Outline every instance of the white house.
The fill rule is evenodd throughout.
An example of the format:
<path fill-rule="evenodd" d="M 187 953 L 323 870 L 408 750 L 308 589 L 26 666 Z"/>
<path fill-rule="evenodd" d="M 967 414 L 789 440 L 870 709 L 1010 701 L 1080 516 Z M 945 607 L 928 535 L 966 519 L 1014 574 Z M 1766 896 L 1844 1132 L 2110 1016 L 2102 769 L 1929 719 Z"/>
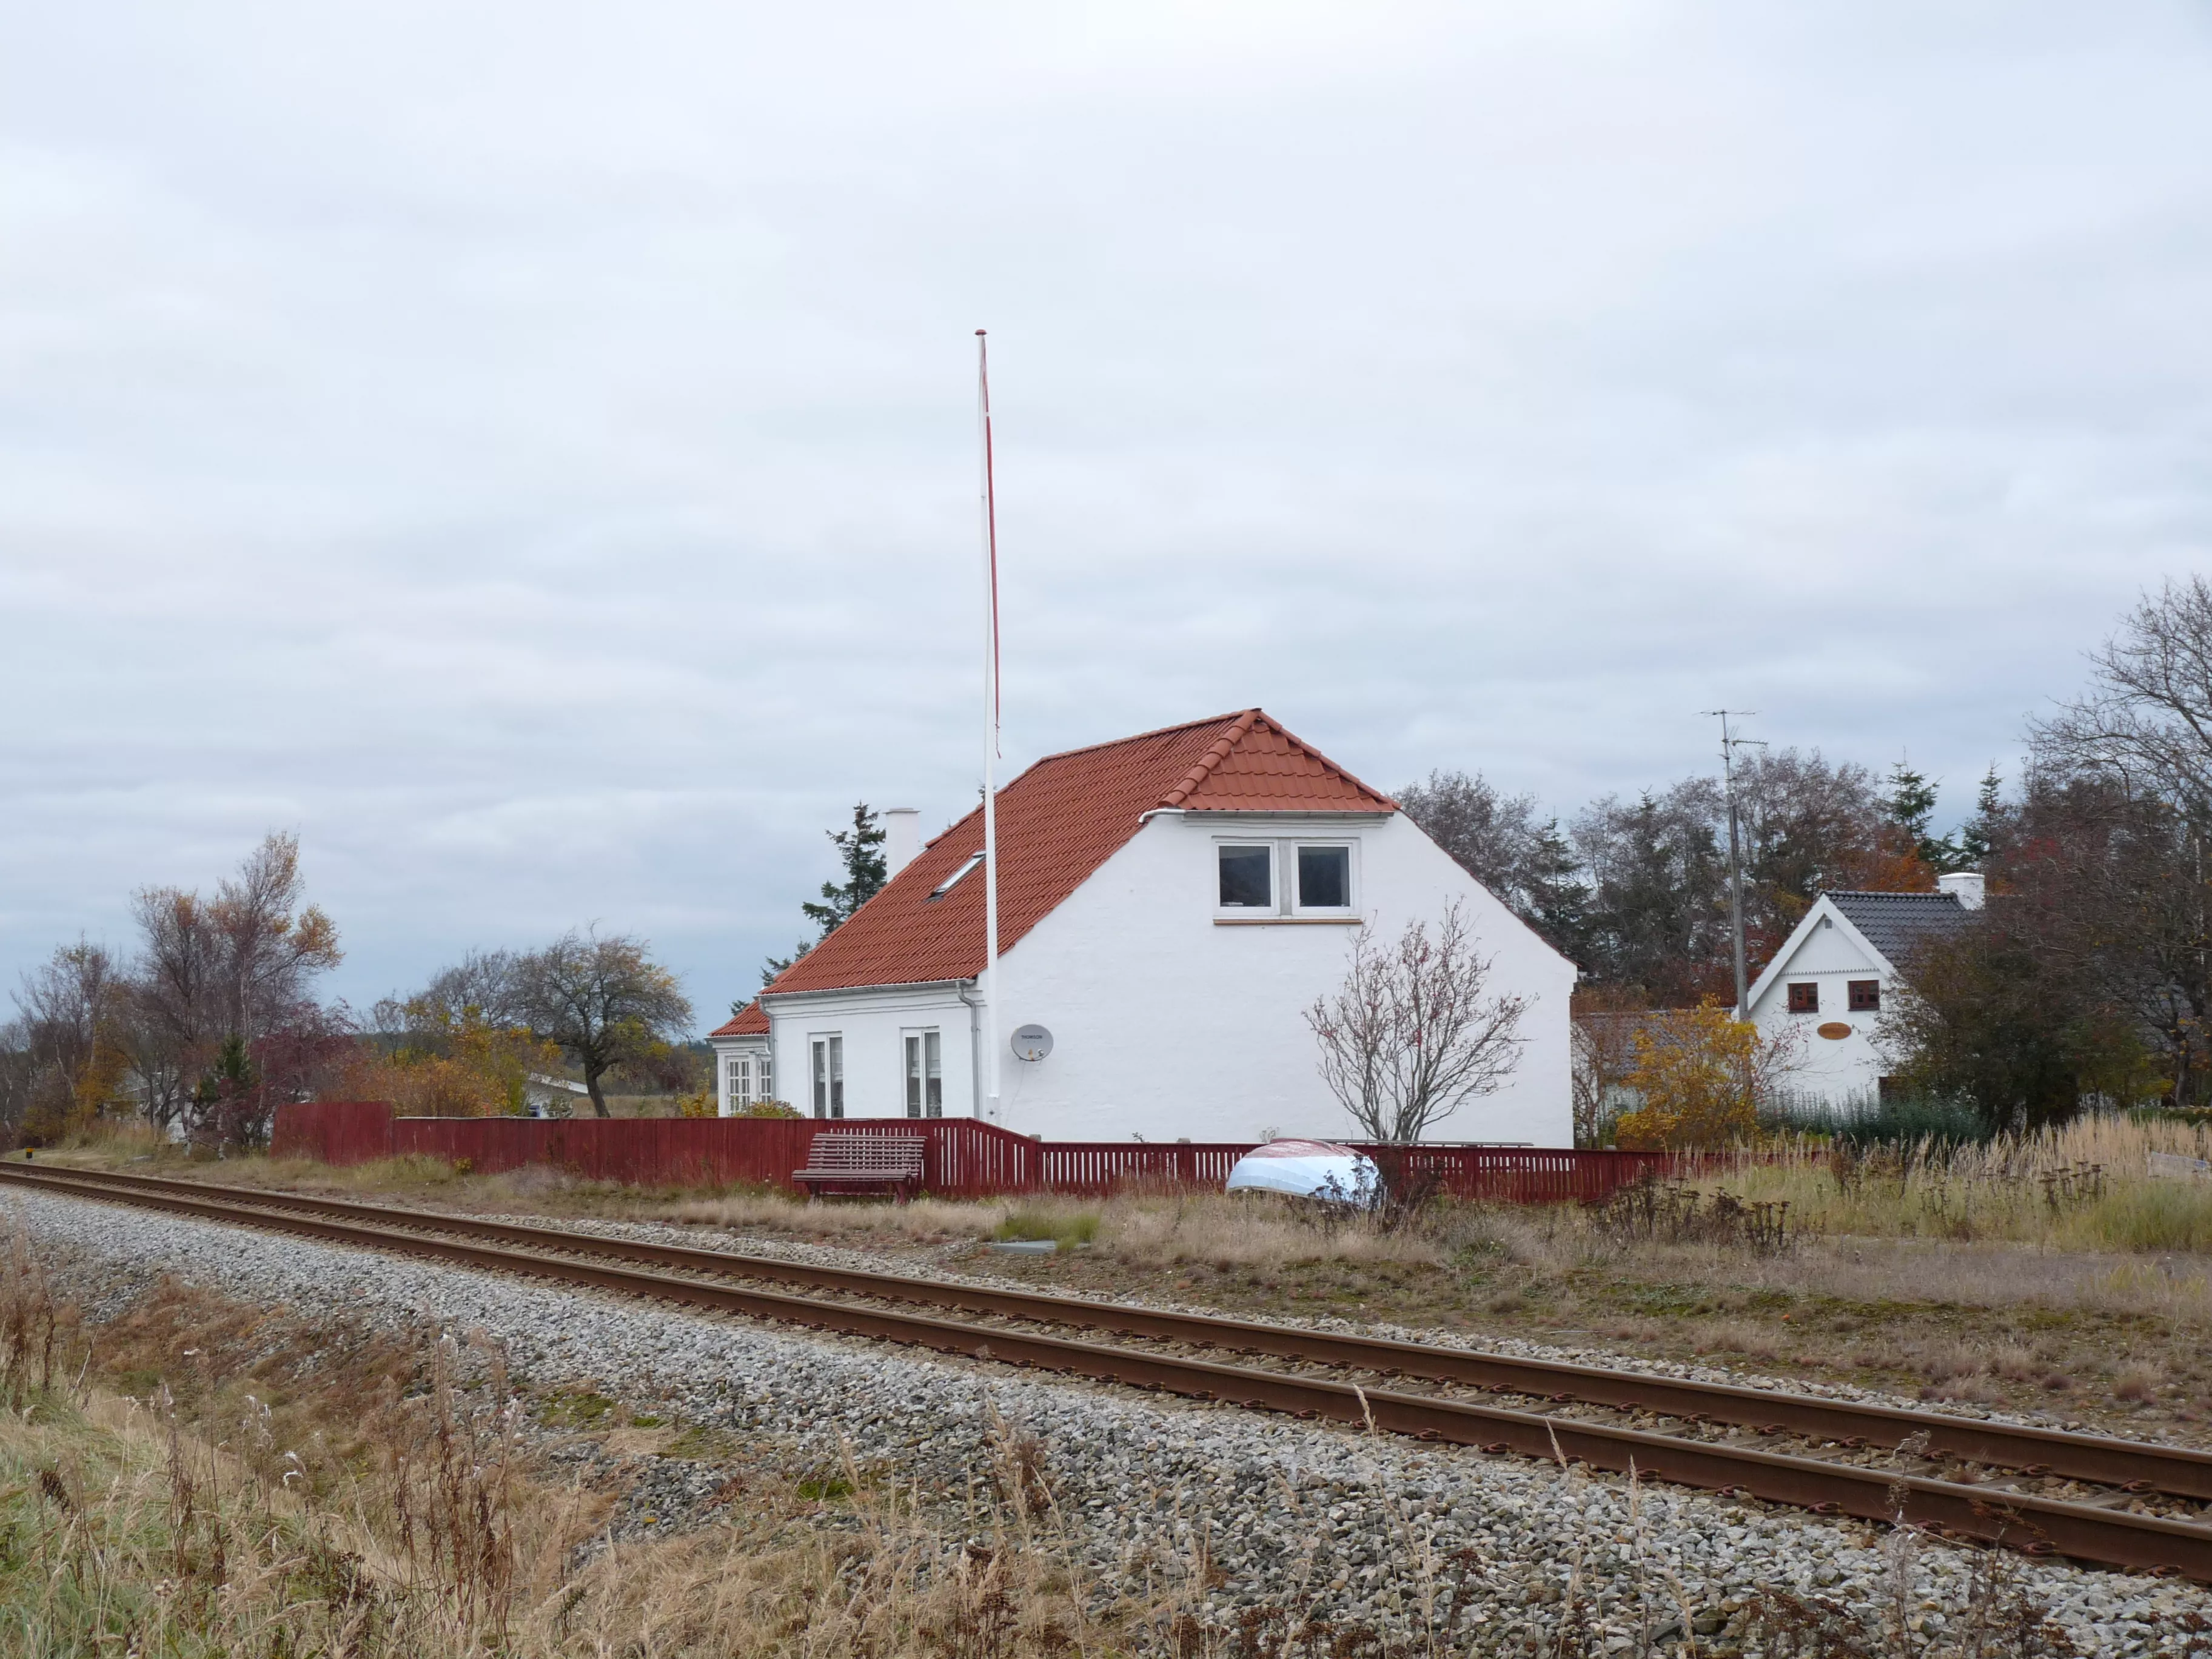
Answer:
<path fill-rule="evenodd" d="M 1528 998 L 1518 1069 L 1499 1092 L 1469 1102 L 1431 1131 L 1440 1139 L 1571 1146 L 1569 999 L 1576 970 L 1434 843 L 1390 801 L 1253 709 L 1045 757 L 999 792 L 1000 1123 L 1051 1139 L 1253 1140 L 1277 1133 L 1346 1137 L 1353 1125 L 1322 1084 L 1304 1010 L 1341 983 L 1355 931 L 1366 923 L 1391 940 L 1410 919 L 1436 920 L 1455 899 L 1493 971 L 1493 986 Z M 893 817 L 886 887 L 713 1036 L 726 1115 L 748 1099 L 781 1097 L 816 1117 L 988 1115 L 981 1015 L 984 917 L 981 808 L 906 857 L 909 817 Z"/>
<path fill-rule="evenodd" d="M 1984 877 L 1976 872 L 1942 875 L 1937 893 L 1835 891 L 1820 895 L 1747 993 L 1748 1017 L 1765 1036 L 1775 1037 L 1794 1029 L 1802 1033 L 1802 1062 L 1788 1082 L 1792 1092 L 1840 1105 L 1870 1102 L 1881 1093 L 1886 1065 L 1875 1039 L 1875 1023 L 1912 952 L 1923 941 L 1958 931 L 1984 903 Z"/>

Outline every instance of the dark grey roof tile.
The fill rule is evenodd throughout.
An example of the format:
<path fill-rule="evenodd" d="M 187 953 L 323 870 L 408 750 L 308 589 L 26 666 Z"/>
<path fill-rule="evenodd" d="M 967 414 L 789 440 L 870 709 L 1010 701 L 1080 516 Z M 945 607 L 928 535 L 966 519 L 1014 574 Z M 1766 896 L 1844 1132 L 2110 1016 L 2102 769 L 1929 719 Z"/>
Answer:
<path fill-rule="evenodd" d="M 1824 895 L 1894 967 L 1901 965 L 1923 942 L 1957 933 L 1973 915 L 1951 894 L 1835 891 Z"/>

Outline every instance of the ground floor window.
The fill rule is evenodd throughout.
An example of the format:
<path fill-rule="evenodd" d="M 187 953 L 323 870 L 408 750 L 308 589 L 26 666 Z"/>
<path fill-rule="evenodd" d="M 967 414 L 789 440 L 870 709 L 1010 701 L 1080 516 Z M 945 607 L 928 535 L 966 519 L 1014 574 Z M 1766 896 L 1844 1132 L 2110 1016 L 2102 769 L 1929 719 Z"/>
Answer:
<path fill-rule="evenodd" d="M 814 1117 L 841 1119 L 844 1116 L 844 1086 L 842 1034 L 822 1034 L 811 1038 L 812 1075 L 812 1103 Z"/>
<path fill-rule="evenodd" d="M 940 1118 L 943 1114 L 943 1085 L 940 1032 L 936 1029 L 904 1033 L 907 1116 L 913 1118 Z"/>
<path fill-rule="evenodd" d="M 757 1054 L 741 1054 L 726 1056 L 725 1070 L 726 1102 L 731 1111 L 774 1098 L 770 1057 L 764 1049 Z"/>

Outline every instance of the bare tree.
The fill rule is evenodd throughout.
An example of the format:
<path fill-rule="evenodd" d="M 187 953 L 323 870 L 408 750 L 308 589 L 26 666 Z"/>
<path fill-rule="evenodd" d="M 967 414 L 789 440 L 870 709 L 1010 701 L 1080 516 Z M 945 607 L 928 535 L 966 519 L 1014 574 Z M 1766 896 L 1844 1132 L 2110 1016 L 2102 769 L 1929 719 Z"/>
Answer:
<path fill-rule="evenodd" d="M 1352 941 L 1350 969 L 1337 993 L 1317 999 L 1304 1015 L 1320 1044 L 1322 1076 L 1366 1137 L 1376 1143 L 1412 1144 L 1468 1099 L 1496 1091 L 1518 1066 L 1522 1041 L 1516 1033 L 1528 1001 L 1513 994 L 1487 995 L 1492 963 L 1478 954 L 1458 901 L 1452 902 L 1432 933 L 1423 921 L 1410 921 L 1394 946 L 1383 947 L 1364 926 Z"/>
<path fill-rule="evenodd" d="M 528 1025 L 528 1015 L 522 1000 L 521 957 L 511 950 L 469 950 L 460 961 L 437 972 L 422 989 L 405 998 L 396 995 L 380 1000 L 372 1013 L 372 1028 L 389 1034 L 417 1034 L 424 1029 L 453 1029 L 475 1021 L 501 1030 Z"/>
<path fill-rule="evenodd" d="M 81 939 L 75 945 L 58 946 L 46 963 L 24 974 L 14 999 L 21 1017 L 12 1026 L 22 1052 L 20 1126 L 24 1133 L 40 1141 L 54 1139 L 119 1098 L 126 1065 L 121 1035 L 125 1002 L 124 977 L 106 947 Z"/>
<path fill-rule="evenodd" d="M 1574 955 L 1579 949 L 1582 913 L 1589 894 L 1578 877 L 1577 859 L 1555 818 L 1540 817 L 1534 794 L 1504 795 L 1479 773 L 1432 771 L 1425 782 L 1408 785 L 1396 793 L 1400 805 L 1426 835 L 1503 902 L 1563 951 Z"/>
<path fill-rule="evenodd" d="M 611 1067 L 625 1060 L 647 1060 L 690 1031 L 694 1012 L 672 973 L 651 961 L 646 942 L 619 935 L 605 939 L 572 931 L 544 950 L 522 957 L 514 965 L 517 1006 L 537 1036 L 556 1044 L 580 1066 L 597 1116 L 609 1117 L 600 1079 Z"/>
<path fill-rule="evenodd" d="M 2101 772 L 2123 782 L 2133 793 L 2155 793 L 2173 799 L 2194 817 L 2212 811 L 2212 583 L 2194 574 L 2184 584 L 2165 583 L 2155 598 L 2147 594 L 2091 660 L 2096 672 L 2089 692 L 2031 730 L 2039 766 Z"/>
<path fill-rule="evenodd" d="M 133 896 L 133 912 L 143 940 L 130 994 L 132 1007 L 125 1039 L 132 1068 L 141 1080 L 143 1109 L 150 1121 L 165 1131 L 187 1112 L 199 1073 L 211 1060 L 222 1035 L 217 1014 L 218 941 L 205 905 L 196 894 L 173 888 L 143 889 Z"/>
<path fill-rule="evenodd" d="M 319 1028 L 323 1018 L 311 995 L 313 979 L 342 960 L 335 927 L 319 908 L 300 903 L 305 893 L 296 835 L 270 833 L 210 898 L 174 887 L 145 888 L 134 896 L 133 910 L 144 941 L 133 979 L 128 1043 L 132 1067 L 141 1079 L 147 1115 L 161 1126 L 195 1116 L 194 1097 L 226 1042 L 234 1039 L 250 1047 L 302 1026 Z"/>

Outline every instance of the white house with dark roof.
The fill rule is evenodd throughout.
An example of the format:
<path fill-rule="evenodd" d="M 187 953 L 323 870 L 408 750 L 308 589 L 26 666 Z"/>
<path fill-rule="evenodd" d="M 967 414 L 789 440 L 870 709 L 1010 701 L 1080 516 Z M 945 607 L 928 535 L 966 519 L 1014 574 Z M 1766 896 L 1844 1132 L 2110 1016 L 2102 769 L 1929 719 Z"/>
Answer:
<path fill-rule="evenodd" d="M 1874 1030 L 1883 1005 L 1918 945 L 1964 927 L 1984 903 L 1984 878 L 1978 872 L 1942 875 L 1937 893 L 1831 892 L 1820 896 L 1747 992 L 1747 1018 L 1770 1039 L 1796 1030 L 1802 1034 L 1802 1062 L 1787 1084 L 1794 1093 L 1840 1105 L 1861 1103 L 1879 1097 L 1887 1068 Z"/>
<path fill-rule="evenodd" d="M 1391 942 L 1409 920 L 1435 921 L 1455 901 L 1498 989 L 1527 999 L 1518 1068 L 1498 1092 L 1470 1101 L 1431 1130 L 1437 1139 L 1571 1146 L 1569 1002 L 1576 969 L 1444 853 L 1386 796 L 1358 780 L 1255 708 L 1044 757 L 998 793 L 1001 955 L 995 992 L 986 984 L 981 808 L 919 848 L 886 846 L 893 873 L 884 889 L 712 1036 L 725 1114 L 767 1096 L 820 1118 L 988 1115 L 982 998 L 998 996 L 1000 1123 L 1048 1139 L 1249 1141 L 1275 1133 L 1346 1138 L 1354 1127 L 1322 1082 L 1304 1010 L 1342 982 L 1352 938 L 1364 924 Z"/>

